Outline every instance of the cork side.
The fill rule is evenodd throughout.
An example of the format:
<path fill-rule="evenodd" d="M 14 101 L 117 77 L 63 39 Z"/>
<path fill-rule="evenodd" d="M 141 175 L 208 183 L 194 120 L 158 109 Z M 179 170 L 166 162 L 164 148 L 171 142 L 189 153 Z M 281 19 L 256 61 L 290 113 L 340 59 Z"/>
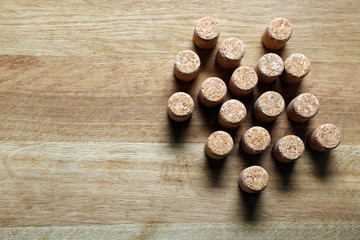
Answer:
<path fill-rule="evenodd" d="M 294 53 L 287 58 L 284 63 L 285 65 L 285 69 L 286 73 L 290 75 L 290 77 L 297 78 L 303 78 L 309 73 L 310 69 L 310 62 L 306 56 L 300 53 Z"/>
<path fill-rule="evenodd" d="M 242 147 L 244 151 L 250 154 L 258 154 L 262 152 L 270 145 L 271 139 L 269 132 L 264 128 L 257 126 L 256 126 L 247 130 L 242 137 L 241 142 L 241 147 Z"/>
<path fill-rule="evenodd" d="M 211 158 L 216 159 L 222 159 L 224 158 L 232 151 L 233 147 L 233 140 L 231 136 L 227 133 L 223 131 L 217 131 L 213 133 L 208 137 L 205 147 L 205 151 L 207 155 Z"/>
<path fill-rule="evenodd" d="M 210 107 L 215 106 L 221 103 L 226 95 L 227 91 L 227 88 L 225 83 L 220 78 L 214 77 L 210 77 L 203 82 L 200 89 L 199 95 L 199 99 L 205 106 L 209 106 Z"/>
<path fill-rule="evenodd" d="M 194 108 L 194 102 L 190 95 L 186 93 L 182 92 L 179 92 L 175 93 L 169 98 L 168 103 L 168 111 L 169 117 L 175 121 L 182 122 L 180 121 L 185 121 L 190 118 Z"/>
<path fill-rule="evenodd" d="M 244 96 L 250 93 L 258 83 L 258 79 L 257 75 L 255 71 L 249 67 L 240 67 L 236 69 L 232 75 L 230 80 L 229 87 L 232 93 L 237 96 Z"/>
<path fill-rule="evenodd" d="M 194 32 L 199 38 L 206 41 L 210 41 L 213 40 L 219 36 L 220 32 L 220 26 L 217 20 L 211 17 L 207 17 L 209 16 L 199 19 L 199 20 L 195 27 Z"/>
<path fill-rule="evenodd" d="M 280 17 L 278 18 L 276 18 L 271 21 L 266 30 L 266 32 L 270 39 L 274 41 L 281 42 L 285 42 L 289 40 L 291 38 L 292 34 L 292 27 L 290 23 L 287 19 Z"/>
<path fill-rule="evenodd" d="M 181 72 L 181 73 L 190 75 L 197 71 L 199 69 L 200 65 L 200 59 L 198 55 L 194 52 L 190 50 L 185 50 L 183 51 L 182 51 L 176 56 L 174 65 L 177 71 Z"/>
<path fill-rule="evenodd" d="M 268 53 L 268 54 L 263 55 L 259 60 L 257 64 L 258 70 L 259 68 L 260 73 L 266 77 L 270 77 L 275 78 L 281 75 L 284 69 L 284 63 L 280 56 L 276 54 L 272 53 Z"/>
<path fill-rule="evenodd" d="M 309 140 L 309 144 L 314 150 L 323 152 L 324 151 L 328 151 L 333 149 L 337 147 L 340 143 L 342 139 L 341 133 L 339 128 L 332 124 L 323 124 L 315 129 L 310 136 Z"/>
<path fill-rule="evenodd" d="M 283 111 L 285 106 L 285 102 L 283 98 L 279 93 L 273 91 L 269 91 L 262 94 L 255 103 L 255 109 L 265 116 L 274 118 L 280 115 Z"/>
<path fill-rule="evenodd" d="M 274 156 L 278 161 L 283 162 L 290 162 L 294 161 L 298 159 L 304 154 L 305 148 L 303 141 L 298 137 L 294 135 L 288 135 L 284 137 L 283 137 L 276 142 L 273 149 Z"/>
<path fill-rule="evenodd" d="M 245 191 L 251 193 L 255 193 L 259 192 L 263 190 L 267 187 L 269 180 L 269 176 L 266 170 L 263 168 L 259 166 L 252 166 L 245 169 L 240 173 L 238 183 L 240 188 Z"/>
<path fill-rule="evenodd" d="M 246 108 L 243 103 L 242 103 L 238 100 L 232 99 L 227 101 L 221 106 L 220 111 L 218 117 L 219 122 L 222 127 L 232 129 L 240 126 L 241 122 L 243 122 L 245 118 L 247 113 Z"/>

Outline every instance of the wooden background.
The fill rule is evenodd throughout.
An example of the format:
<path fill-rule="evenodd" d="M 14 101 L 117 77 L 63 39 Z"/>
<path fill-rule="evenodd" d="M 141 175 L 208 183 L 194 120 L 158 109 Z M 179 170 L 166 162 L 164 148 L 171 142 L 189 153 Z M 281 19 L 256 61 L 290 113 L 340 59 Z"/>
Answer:
<path fill-rule="evenodd" d="M 61 1 L 25 1 L 1 0 L 0 7 L 0 239 L 84 239 L 88 238 L 101 239 L 233 239 L 237 238 L 310 239 L 357 239 L 360 235 L 360 28 L 360 1 L 204 1 L 119 1 L 101 0 Z M 291 124 L 283 113 L 274 124 L 261 124 L 252 119 L 251 114 L 237 131 L 231 132 L 236 143 L 234 150 L 222 165 L 212 166 L 204 155 L 203 147 L 207 137 L 214 131 L 220 129 L 216 120 L 218 109 L 206 109 L 198 104 L 197 95 L 201 83 L 206 77 L 217 76 L 228 82 L 231 72 L 222 70 L 214 62 L 216 50 L 202 51 L 195 48 L 192 42 L 193 26 L 199 18 L 208 15 L 218 18 L 222 28 L 220 42 L 227 37 L 240 37 L 246 46 L 246 53 L 241 65 L 253 66 L 266 51 L 259 40 L 268 22 L 274 17 L 281 16 L 288 18 L 294 26 L 293 36 L 283 51 L 278 52 L 284 59 L 292 53 L 301 52 L 311 60 L 312 71 L 301 84 L 293 86 L 282 84 L 279 80 L 269 85 L 260 84 L 252 95 L 242 99 L 250 114 L 255 99 L 264 91 L 276 90 L 284 96 L 286 103 L 300 93 L 309 92 L 319 97 L 321 108 L 319 114 L 307 124 Z M 324 123 L 332 123 L 342 128 L 343 142 L 335 151 L 321 154 L 306 150 L 305 156 L 293 165 L 279 165 L 272 158 L 270 149 L 260 156 L 248 156 L 239 149 L 239 140 L 244 131 L 254 125 L 265 126 L 271 133 L 273 143 L 286 134 L 298 134 L 303 140 L 313 128 Z M 240 193 L 237 184 L 238 173 L 250 164 L 259 164 L 268 170 L 270 177 L 269 187 L 258 196 Z M 183 84 L 173 78 L 173 65 L 176 54 L 185 49 L 195 50 L 200 55 L 202 63 L 199 76 L 193 83 Z M 174 124 L 167 118 L 166 105 L 169 95 L 180 90 L 188 92 L 195 100 L 195 109 L 191 120 L 184 124 Z"/>

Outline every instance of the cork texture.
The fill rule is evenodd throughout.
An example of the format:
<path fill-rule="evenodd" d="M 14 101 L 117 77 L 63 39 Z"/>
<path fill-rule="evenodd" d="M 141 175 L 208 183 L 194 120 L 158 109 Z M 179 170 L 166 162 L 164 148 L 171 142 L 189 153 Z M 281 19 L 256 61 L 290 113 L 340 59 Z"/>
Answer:
<path fill-rule="evenodd" d="M 232 137 L 227 133 L 223 131 L 217 131 L 213 133 L 208 137 L 205 147 L 205 151 L 207 155 L 211 158 L 216 159 L 222 159 L 224 158 L 232 151 L 234 143 Z"/>
<path fill-rule="evenodd" d="M 221 44 L 218 50 L 216 58 L 218 64 L 224 68 L 234 68 L 238 66 L 241 60 L 244 56 L 245 52 L 244 44 L 243 43 L 240 39 L 236 38 L 226 38 Z"/>
<path fill-rule="evenodd" d="M 302 78 L 306 76 L 309 73 L 310 69 L 310 62 L 306 56 L 300 53 L 294 53 L 287 58 L 284 63 L 285 65 L 285 71 L 291 76 L 297 78 Z"/>
<path fill-rule="evenodd" d="M 269 176 L 266 170 L 263 168 L 259 166 L 252 166 L 245 169 L 240 173 L 238 183 L 240 188 L 245 191 L 251 193 L 255 193 L 259 192 L 263 190 L 267 187 L 269 180 Z"/>
<path fill-rule="evenodd" d="M 227 91 L 227 87 L 225 83 L 219 78 L 215 77 L 211 77 L 207 79 L 201 84 L 201 86 L 199 94 L 199 100 L 206 106 L 211 107 L 219 105 L 223 100 L 226 95 Z"/>
<path fill-rule="evenodd" d="M 176 56 L 174 66 L 174 71 L 175 75 L 179 80 L 188 81 L 193 80 L 197 75 L 201 64 L 199 56 L 194 52 L 190 50 L 186 50 L 182 51 Z"/>
<path fill-rule="evenodd" d="M 309 93 L 303 93 L 298 96 L 292 100 L 288 106 L 287 111 L 288 115 L 290 119 L 296 122 L 303 122 L 307 121 L 313 117 L 317 114 L 320 108 L 320 104 L 318 99 L 313 95 Z"/>
<path fill-rule="evenodd" d="M 254 88 L 257 84 L 258 82 L 258 78 L 256 73 L 252 68 L 243 66 L 238 68 L 237 68 L 232 75 L 229 84 L 229 88 L 232 93 L 236 96 L 245 96 L 249 94 Z"/>
<path fill-rule="evenodd" d="M 204 17 L 200 19 L 199 20 L 194 29 L 194 42 L 199 48 L 206 49 L 212 48 L 216 45 L 220 32 L 220 26 L 217 20 L 211 17 Z"/>
<path fill-rule="evenodd" d="M 222 127 L 232 129 L 240 126 L 241 122 L 244 121 L 245 118 L 247 114 L 246 108 L 243 103 L 238 100 L 232 99 L 227 101 L 221 106 L 218 117 L 219 122 Z"/>
<path fill-rule="evenodd" d="M 276 54 L 272 53 L 269 53 L 262 56 L 257 63 L 255 67 L 255 70 L 258 75 L 258 78 L 260 82 L 266 83 L 270 83 L 274 81 L 278 77 L 281 75 L 284 69 L 284 63 L 280 56 Z"/>
<path fill-rule="evenodd" d="M 273 154 L 275 158 L 276 159 L 281 162 L 291 162 L 296 160 L 303 156 L 305 149 L 304 143 L 303 142 L 298 136 L 292 135 L 287 135 L 287 136 L 280 138 L 275 144 L 273 148 Z"/>
<path fill-rule="evenodd" d="M 241 141 L 241 146 L 244 151 L 250 154 L 258 154 L 262 152 L 270 145 L 271 139 L 269 132 L 264 128 L 262 127 L 256 126 L 247 130 L 243 135 Z"/>
<path fill-rule="evenodd" d="M 168 103 L 168 113 L 169 117 L 175 121 L 182 122 L 180 121 L 185 121 L 190 118 L 194 108 L 194 102 L 190 95 L 186 93 L 182 92 L 179 92 L 175 93 L 169 98 Z"/>
<path fill-rule="evenodd" d="M 292 34 L 292 27 L 290 23 L 287 19 L 280 17 L 278 18 L 276 18 L 271 21 L 266 30 L 266 31 L 268 35 L 273 41 L 284 42 L 288 41 L 291 38 Z"/>
<path fill-rule="evenodd" d="M 254 110 L 254 116 L 258 121 L 265 122 L 270 122 L 276 119 L 276 117 L 280 115 L 283 111 L 285 106 L 285 102 L 283 98 L 279 93 L 273 91 L 269 91 L 264 93 L 256 100 Z"/>
<path fill-rule="evenodd" d="M 342 139 L 341 132 L 339 128 L 332 124 L 324 124 L 313 130 L 313 131 L 310 135 L 308 140 L 310 147 L 314 149 L 313 150 L 322 152 L 331 150 L 337 147 L 340 143 Z"/>

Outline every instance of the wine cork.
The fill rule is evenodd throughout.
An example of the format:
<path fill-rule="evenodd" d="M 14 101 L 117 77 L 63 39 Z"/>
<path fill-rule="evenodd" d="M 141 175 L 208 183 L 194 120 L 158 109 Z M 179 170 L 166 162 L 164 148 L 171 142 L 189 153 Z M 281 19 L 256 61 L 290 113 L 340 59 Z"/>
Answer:
<path fill-rule="evenodd" d="M 223 159 L 228 156 L 228 154 L 232 151 L 233 147 L 233 140 L 231 136 L 227 133 L 223 131 L 217 131 L 213 133 L 208 137 L 205 147 L 205 153 L 211 158 L 217 160 Z"/>
<path fill-rule="evenodd" d="M 186 93 L 182 92 L 179 92 L 175 93 L 169 98 L 168 103 L 167 110 L 169 117 L 173 120 L 177 122 L 182 122 L 187 120 L 190 118 L 194 108 L 194 102 L 190 95 Z"/>
<path fill-rule="evenodd" d="M 221 44 L 218 50 L 216 57 L 216 59 L 218 63 L 221 67 L 229 69 L 231 68 L 235 68 L 239 65 L 241 60 L 244 56 L 245 52 L 244 44 L 243 43 L 240 39 L 236 38 L 226 38 Z"/>
<path fill-rule="evenodd" d="M 215 77 L 211 77 L 207 79 L 202 83 L 199 93 L 199 99 L 202 104 L 208 107 L 213 107 L 218 105 L 222 102 L 225 97 L 227 92 L 227 88 L 225 83 L 224 82 L 224 81 L 219 78 Z"/>
<path fill-rule="evenodd" d="M 292 121 L 299 122 L 304 122 L 309 120 L 317 114 L 319 110 L 320 105 L 318 99 L 313 95 L 309 93 L 304 93 L 299 95 L 291 101 L 287 108 L 287 112 L 288 116 Z"/>
<path fill-rule="evenodd" d="M 302 54 L 298 53 L 296 53 L 291 55 L 286 59 L 284 63 L 285 67 L 285 70 L 282 75 L 281 78 L 283 81 L 289 84 L 294 84 L 298 83 L 309 73 L 310 69 L 310 62 L 306 56 Z"/>
<path fill-rule="evenodd" d="M 179 80 L 184 81 L 190 81 L 194 79 L 197 75 L 199 71 L 200 65 L 200 59 L 198 55 L 194 52 L 190 50 L 186 50 L 182 51 L 176 56 L 174 66 L 174 74 Z"/>
<path fill-rule="evenodd" d="M 267 187 L 269 180 L 269 175 L 265 169 L 259 166 L 250 166 L 242 171 L 239 176 L 238 183 L 239 187 L 244 191 L 250 193 L 258 193 L 265 189 Z"/>
<path fill-rule="evenodd" d="M 310 135 L 309 134 L 308 140 L 309 146 L 314 150 L 320 152 L 324 152 L 329 151 L 337 147 L 340 143 L 342 138 L 341 133 L 339 128 L 332 124 L 324 124 L 314 129 Z"/>
<path fill-rule="evenodd" d="M 236 69 L 232 75 L 229 84 L 229 88 L 233 95 L 241 97 L 246 96 L 251 93 L 256 85 L 257 85 L 258 79 L 256 72 L 252 69 L 248 67 L 243 66 Z"/>
<path fill-rule="evenodd" d="M 213 48 L 216 44 L 217 43 L 220 32 L 220 26 L 216 19 L 215 19 L 211 17 L 204 17 L 200 19 L 199 20 L 194 29 L 194 33 L 193 40 L 194 42 L 199 48 L 204 49 L 208 49 Z"/>
<path fill-rule="evenodd" d="M 275 158 L 277 160 L 285 163 L 292 162 L 302 157 L 304 153 L 305 147 L 303 141 L 298 137 L 294 135 L 288 135 L 281 138 L 274 144 L 273 151 L 273 155 Z"/>
<path fill-rule="evenodd" d="M 262 127 L 256 126 L 247 130 L 242 137 L 240 143 L 241 146 L 244 151 L 249 154 L 258 154 L 264 151 L 270 145 L 271 139 L 269 132 L 264 128 Z"/>
<path fill-rule="evenodd" d="M 219 124 L 223 127 L 229 129 L 234 129 L 240 126 L 240 125 L 244 120 L 247 114 L 246 108 L 243 103 L 242 104 L 239 100 L 231 99 L 223 103 L 220 109 L 218 117 Z"/>
<path fill-rule="evenodd" d="M 283 112 L 285 106 L 285 102 L 283 98 L 279 93 L 273 91 L 269 91 L 264 93 L 256 100 L 253 113 L 255 118 L 259 121 L 265 123 L 273 121 Z"/>
<path fill-rule="evenodd" d="M 262 37 L 262 42 L 265 47 L 271 50 L 277 50 L 283 48 L 288 40 L 291 38 L 292 34 L 292 27 L 290 23 L 287 19 L 280 17 L 281 18 L 276 18 L 271 21 L 267 27 Z"/>
<path fill-rule="evenodd" d="M 258 80 L 263 83 L 270 83 L 276 80 L 282 73 L 284 69 L 284 63 L 280 56 L 276 54 L 272 53 L 268 53 L 268 54 L 263 55 L 259 60 L 255 66 L 255 70 L 258 76 Z"/>

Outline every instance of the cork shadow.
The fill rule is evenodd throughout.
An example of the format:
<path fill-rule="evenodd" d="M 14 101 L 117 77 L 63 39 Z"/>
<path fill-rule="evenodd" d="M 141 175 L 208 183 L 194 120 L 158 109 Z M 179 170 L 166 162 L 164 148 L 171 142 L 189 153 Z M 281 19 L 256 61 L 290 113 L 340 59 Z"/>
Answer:
<path fill-rule="evenodd" d="M 223 80 L 226 84 L 228 87 L 229 81 L 233 73 L 236 68 L 227 69 L 223 68 L 218 64 L 216 60 L 215 59 L 214 66 L 215 72 L 217 77 L 218 77 Z M 237 66 L 240 67 L 240 66 L 241 65 Z"/>
<path fill-rule="evenodd" d="M 279 84 L 280 89 L 281 87 L 281 94 L 283 97 L 285 101 L 286 105 L 289 104 L 292 99 L 293 99 L 300 94 L 299 93 L 302 89 L 301 82 L 300 82 L 296 84 L 290 84 L 286 83 L 282 80 L 281 79 L 281 75 L 279 80 L 278 78 Z"/>
<path fill-rule="evenodd" d="M 172 81 L 175 82 L 176 90 L 177 91 L 179 91 L 189 93 L 197 78 L 197 77 L 194 79 L 190 81 L 182 81 L 178 79 L 173 75 L 173 77 Z"/>
<path fill-rule="evenodd" d="M 221 174 L 225 164 L 226 158 L 221 160 L 215 160 L 207 156 L 205 152 L 204 154 L 207 165 L 207 169 L 209 177 L 208 179 L 211 187 L 218 188 L 222 186 L 222 174 Z"/>
<path fill-rule="evenodd" d="M 239 142 L 238 154 L 240 157 L 240 158 L 245 164 L 244 168 L 246 168 L 255 165 L 260 165 L 261 161 L 261 160 L 264 156 L 264 152 L 259 154 L 254 154 L 254 155 L 246 153 L 242 148 Z M 240 140 L 241 142 L 241 139 Z"/>
<path fill-rule="evenodd" d="M 301 138 L 304 142 L 305 144 L 306 138 L 308 136 L 309 132 L 310 123 L 311 119 L 308 121 L 302 123 L 298 123 L 293 121 L 288 118 L 288 121 L 294 135 L 295 135 Z"/>
<path fill-rule="evenodd" d="M 239 193 L 240 197 L 239 198 L 241 202 L 240 204 L 244 207 L 240 209 L 240 217 L 241 217 L 246 221 L 253 222 L 257 221 L 258 218 L 257 211 L 259 208 L 259 202 L 261 194 L 262 193 L 248 193 L 239 188 Z"/>
<path fill-rule="evenodd" d="M 293 188 L 292 184 L 292 180 L 293 170 L 296 163 L 297 162 L 284 163 L 277 161 L 273 155 L 272 153 L 272 157 L 276 167 L 275 169 L 276 169 L 281 178 L 280 189 L 283 190 L 288 191 L 292 189 Z"/>
<path fill-rule="evenodd" d="M 218 122 L 217 117 L 218 113 L 220 109 L 221 104 L 218 105 L 220 106 L 212 107 L 208 107 L 203 105 L 197 97 L 197 99 L 199 108 L 200 116 L 205 123 L 209 130 L 209 134 L 217 130 L 221 129 L 221 127 Z"/>
<path fill-rule="evenodd" d="M 261 40 L 262 50 L 262 56 L 268 53 L 274 53 L 278 55 L 283 58 L 282 54 L 283 55 L 285 53 L 286 49 L 286 43 L 284 47 L 278 50 L 273 50 L 266 48 L 262 41 Z"/>
<path fill-rule="evenodd" d="M 170 132 L 169 137 L 170 135 L 171 139 L 170 143 L 172 143 L 175 147 L 178 143 L 182 143 L 186 142 L 185 140 L 190 123 L 191 119 L 191 118 L 183 122 L 177 122 L 173 121 L 169 116 L 168 118 L 168 128 Z"/>
<path fill-rule="evenodd" d="M 329 167 L 331 156 L 331 151 L 325 152 L 317 152 L 313 150 L 308 146 L 307 145 L 307 150 L 308 150 L 310 154 L 309 154 L 312 164 L 313 162 L 314 171 L 315 175 L 320 179 L 325 180 L 330 174 Z"/>
<path fill-rule="evenodd" d="M 196 45 L 193 41 L 193 48 L 192 50 L 199 56 L 201 63 L 200 69 L 205 68 L 208 63 L 210 59 L 212 59 L 213 52 L 214 52 L 216 47 L 209 49 L 202 49 L 196 46 Z"/>

